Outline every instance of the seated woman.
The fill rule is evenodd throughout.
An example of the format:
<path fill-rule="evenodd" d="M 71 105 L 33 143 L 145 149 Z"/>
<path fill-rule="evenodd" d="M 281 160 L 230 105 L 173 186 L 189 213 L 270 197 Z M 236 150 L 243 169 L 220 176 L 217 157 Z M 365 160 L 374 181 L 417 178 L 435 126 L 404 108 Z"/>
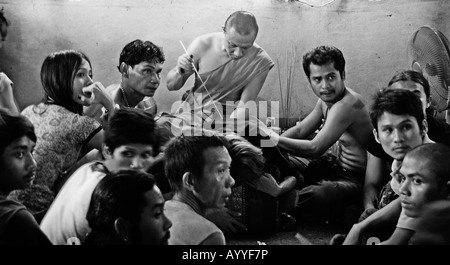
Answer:
<path fill-rule="evenodd" d="M 110 173 L 101 180 L 97 185 L 93 193 L 86 218 L 92 230 L 87 236 L 84 242 L 85 245 L 135 245 L 139 244 L 152 245 L 167 245 L 170 237 L 169 229 L 173 223 L 168 219 L 164 213 L 164 199 L 152 176 L 141 171 L 135 170 L 122 170 L 114 173 Z"/>
<path fill-rule="evenodd" d="M 30 186 L 34 179 L 36 167 L 36 162 L 33 156 L 33 152 L 36 141 L 36 137 L 33 126 L 28 119 L 23 116 L 11 113 L 0 108 L 0 245 L 51 245 L 50 241 L 40 229 L 36 221 L 29 211 L 21 204 L 15 201 L 5 198 L 12 190 L 23 189 Z"/>
<path fill-rule="evenodd" d="M 284 220 L 289 219 L 293 225 L 296 222 L 286 213 L 294 208 L 297 201 L 296 177 L 292 175 L 282 175 L 276 165 L 264 158 L 262 150 L 240 136 L 234 134 L 225 136 L 229 142 L 229 146 L 228 150 L 232 160 L 230 172 L 236 182 L 233 188 L 233 194 L 228 206 L 232 210 L 240 212 L 244 215 L 242 220 L 250 233 L 269 233 L 271 228 L 267 224 L 276 226 L 278 221 Z M 239 189 L 245 189 L 244 195 L 238 196 Z M 246 207 L 251 200 L 251 207 Z M 247 200 L 247 203 L 240 200 Z M 243 211 L 253 211 L 246 213 Z"/>
<path fill-rule="evenodd" d="M 94 119 L 83 115 L 83 106 L 88 106 L 94 104 L 99 104 L 105 107 L 111 117 L 114 110 L 114 104 L 112 98 L 106 93 L 102 84 L 98 82 L 93 82 L 91 64 L 87 56 L 81 52 L 70 50 L 66 50 L 53 53 L 46 57 L 41 68 L 41 81 L 45 94 L 42 102 L 26 107 L 21 113 L 32 121 L 36 129 L 36 135 L 38 139 L 35 150 L 35 157 L 37 164 L 35 184 L 31 188 L 18 192 L 12 193 L 10 197 L 25 204 L 30 211 L 38 216 L 42 216 L 51 203 L 57 190 L 54 184 L 75 166 L 82 155 L 82 150 L 87 152 L 93 149 L 101 150 L 103 139 L 103 131 L 100 123 Z"/>

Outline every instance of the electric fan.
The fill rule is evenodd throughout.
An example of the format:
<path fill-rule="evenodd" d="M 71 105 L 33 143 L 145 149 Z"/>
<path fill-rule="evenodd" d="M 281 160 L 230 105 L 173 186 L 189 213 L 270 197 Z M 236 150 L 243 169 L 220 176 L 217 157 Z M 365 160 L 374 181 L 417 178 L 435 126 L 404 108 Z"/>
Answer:
<path fill-rule="evenodd" d="M 435 116 L 442 118 L 444 111 L 447 123 L 450 119 L 448 116 L 449 102 L 449 91 L 448 87 L 450 84 L 450 43 L 446 37 L 440 31 L 428 26 L 421 26 L 411 37 L 408 44 L 408 54 L 411 64 L 412 70 L 421 72 L 430 84 L 430 92 L 432 99 L 430 107 L 433 111 Z"/>

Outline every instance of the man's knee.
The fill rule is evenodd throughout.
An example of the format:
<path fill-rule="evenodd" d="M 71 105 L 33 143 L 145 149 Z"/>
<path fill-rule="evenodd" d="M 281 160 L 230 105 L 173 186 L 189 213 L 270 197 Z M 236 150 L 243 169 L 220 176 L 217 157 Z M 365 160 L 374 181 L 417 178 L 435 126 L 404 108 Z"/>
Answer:
<path fill-rule="evenodd" d="M 327 190 L 331 189 L 330 185 L 312 185 L 305 187 L 299 191 L 298 203 L 299 205 L 304 204 L 308 204 L 312 206 L 316 206 L 319 207 L 324 204 L 325 204 L 329 201 L 327 197 Z"/>
<path fill-rule="evenodd" d="M 307 211 L 313 211 L 318 213 L 322 212 L 324 214 L 333 214 L 337 212 L 343 212 L 346 206 L 350 205 L 357 202 L 357 197 L 358 192 L 352 192 L 341 185 L 335 181 L 323 181 L 316 185 L 311 185 L 306 187 L 299 191 L 298 208 Z M 355 193 L 355 197 L 354 195 L 348 193 Z"/>

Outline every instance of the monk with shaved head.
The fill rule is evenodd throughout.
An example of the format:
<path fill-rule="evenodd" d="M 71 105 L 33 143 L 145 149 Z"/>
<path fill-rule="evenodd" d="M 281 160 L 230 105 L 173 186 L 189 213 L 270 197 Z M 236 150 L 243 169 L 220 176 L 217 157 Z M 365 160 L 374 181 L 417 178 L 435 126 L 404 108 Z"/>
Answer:
<path fill-rule="evenodd" d="M 167 75 L 167 86 L 170 91 L 180 90 L 191 75 L 195 76 L 194 86 L 186 92 L 182 99 L 187 103 L 182 107 L 190 118 L 192 109 L 197 116 L 210 118 L 213 107 L 217 112 L 213 114 L 215 120 L 226 120 L 231 116 L 238 119 L 243 119 L 247 118 L 243 107 L 247 102 L 255 100 L 261 89 L 269 72 L 274 65 L 274 63 L 267 53 L 259 46 L 255 42 L 259 30 L 255 15 L 245 11 L 236 11 L 227 18 L 221 32 L 208 33 L 197 37 L 187 46 L 186 52 L 179 56 L 177 64 Z M 195 73 L 196 69 L 200 75 Z M 188 111 L 185 106 L 189 106 Z"/>

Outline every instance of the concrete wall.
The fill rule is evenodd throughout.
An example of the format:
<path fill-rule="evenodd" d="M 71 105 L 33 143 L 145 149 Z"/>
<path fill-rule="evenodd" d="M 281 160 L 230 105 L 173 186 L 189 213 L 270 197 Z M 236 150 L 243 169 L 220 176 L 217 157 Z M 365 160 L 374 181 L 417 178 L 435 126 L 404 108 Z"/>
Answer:
<path fill-rule="evenodd" d="M 183 51 L 179 39 L 187 46 L 195 36 L 212 31 L 219 31 L 228 15 L 236 10 L 246 10 L 254 12 L 261 28 L 256 42 L 263 47 L 277 64 L 272 70 L 260 94 L 261 98 L 275 101 L 280 99 L 279 75 L 286 96 L 287 67 L 295 62 L 292 73 L 293 87 L 291 94 L 291 117 L 303 117 L 311 110 L 317 99 L 311 91 L 301 67 L 301 56 L 310 49 L 321 44 L 334 45 L 342 50 L 347 60 L 347 85 L 361 93 L 368 99 L 373 92 L 384 85 L 396 71 L 410 67 L 406 51 L 407 43 L 414 30 L 423 25 L 429 25 L 441 30 L 446 36 L 450 35 L 450 20 L 444 15 L 450 13 L 450 1 L 416 0 L 337 0 L 323 7 L 312 7 L 296 1 L 274 0 L 19 0 L 0 1 L 11 24 L 6 42 L 0 52 L 0 69 L 8 74 L 17 86 L 15 94 L 21 109 L 40 100 L 43 94 L 39 76 L 40 67 L 45 57 L 51 52 L 63 49 L 77 49 L 85 52 L 93 62 L 94 79 L 101 82 L 106 86 L 119 80 L 120 76 L 116 68 L 120 51 L 127 42 L 138 38 L 151 41 L 163 47 L 166 56 L 161 85 L 155 96 L 161 110 L 169 110 L 172 103 L 180 98 L 181 93 L 192 85 L 192 77 L 182 92 L 168 92 L 164 81 L 168 71 L 175 66 L 177 58 Z M 311 0 L 308 2 L 320 4 L 329 1 Z"/>

